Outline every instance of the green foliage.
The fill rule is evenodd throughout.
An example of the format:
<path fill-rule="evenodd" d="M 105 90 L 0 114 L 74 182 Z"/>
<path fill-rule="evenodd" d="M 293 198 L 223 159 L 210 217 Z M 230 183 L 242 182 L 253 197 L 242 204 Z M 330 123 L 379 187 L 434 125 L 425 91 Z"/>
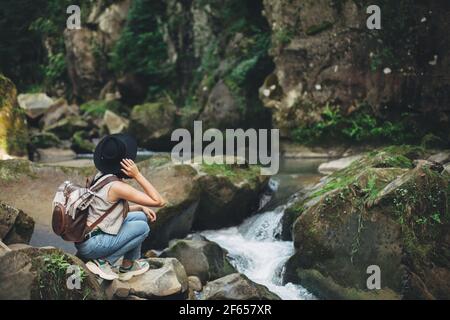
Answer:
<path fill-rule="evenodd" d="M 357 143 L 367 142 L 376 143 L 380 142 L 401 144 L 413 140 L 420 134 L 411 129 L 406 122 L 401 120 L 397 122 L 385 121 L 379 118 L 375 117 L 367 107 L 363 106 L 358 110 L 347 116 L 342 113 L 338 107 L 334 107 L 327 104 L 324 109 L 321 115 L 321 121 L 316 122 L 308 126 L 296 128 L 292 132 L 294 141 L 307 144 L 316 143 L 320 143 L 330 139 L 338 141 L 345 141 Z"/>
<path fill-rule="evenodd" d="M 128 14 L 127 23 L 111 54 L 111 68 L 118 73 L 132 73 L 137 74 L 150 81 L 153 80 L 155 85 L 157 79 L 159 86 L 164 85 L 174 67 L 168 61 L 167 48 L 163 38 L 163 32 L 159 17 L 165 10 L 163 2 L 150 0 L 134 0 Z M 155 91 L 155 87 L 151 90 Z"/>
<path fill-rule="evenodd" d="M 48 65 L 44 68 L 45 79 L 51 83 L 54 83 L 64 78 L 66 71 L 66 67 L 67 67 L 64 53 L 61 52 L 49 57 Z"/>
<path fill-rule="evenodd" d="M 116 113 L 119 113 L 121 107 L 120 102 L 119 102 L 115 100 L 111 101 L 101 100 L 92 100 L 85 103 L 80 106 L 80 110 L 87 115 L 95 116 L 98 117 L 102 117 L 107 110 L 110 110 Z"/>
<path fill-rule="evenodd" d="M 69 5 L 79 5 L 81 9 L 83 22 L 89 11 L 88 8 L 91 4 L 89 0 L 2 0 L 0 15 L 0 72 L 4 73 L 14 81 L 20 90 L 44 81 L 50 83 L 56 80 L 60 80 L 64 76 L 62 60 L 65 50 L 63 32 L 66 26 L 67 15 L 66 10 Z M 44 40 L 52 47 L 53 55 L 47 59 L 47 53 L 43 46 Z"/>
<path fill-rule="evenodd" d="M 89 297 L 90 293 L 89 289 L 77 289 L 69 290 L 66 283 L 68 275 L 66 273 L 67 269 L 71 264 L 68 258 L 65 254 L 57 253 L 53 253 L 42 256 L 41 261 L 42 265 L 38 268 L 40 272 L 38 274 L 38 294 L 40 299 L 68 300 L 75 299 L 85 299 Z M 82 285 L 85 278 L 86 280 L 87 275 L 83 268 L 80 267 L 80 280 Z"/>
<path fill-rule="evenodd" d="M 290 29 L 285 28 L 281 28 L 276 31 L 275 32 L 273 36 L 274 42 L 278 45 L 282 45 L 282 46 L 286 45 L 290 43 L 292 39 L 294 34 Z"/>

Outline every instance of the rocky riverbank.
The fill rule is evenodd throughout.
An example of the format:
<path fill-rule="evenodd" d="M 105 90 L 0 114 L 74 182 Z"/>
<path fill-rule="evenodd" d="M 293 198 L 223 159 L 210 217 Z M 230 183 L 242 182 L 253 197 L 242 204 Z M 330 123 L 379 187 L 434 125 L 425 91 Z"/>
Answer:
<path fill-rule="evenodd" d="M 448 255 L 450 223 L 449 204 L 450 180 L 448 151 L 432 156 L 423 148 L 403 146 L 385 148 L 370 152 L 326 177 L 310 191 L 300 197 L 286 212 L 283 224 L 294 241 L 296 253 L 287 264 L 286 278 L 301 284 L 320 297 L 335 299 L 449 299 L 450 260 Z M 378 265 L 381 271 L 381 290 L 368 290 L 366 283 L 368 277 L 367 268 L 372 265 Z"/>

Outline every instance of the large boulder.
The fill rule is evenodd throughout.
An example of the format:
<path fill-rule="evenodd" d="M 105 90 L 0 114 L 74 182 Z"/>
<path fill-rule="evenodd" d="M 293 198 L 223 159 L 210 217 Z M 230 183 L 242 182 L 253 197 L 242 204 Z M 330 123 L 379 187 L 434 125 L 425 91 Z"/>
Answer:
<path fill-rule="evenodd" d="M 160 255 L 163 257 L 169 257 L 176 258 L 184 267 L 188 276 L 197 276 L 203 283 L 217 279 L 236 272 L 235 268 L 231 265 L 226 256 L 228 254 L 217 244 L 207 240 L 174 240 L 166 250 Z"/>
<path fill-rule="evenodd" d="M 49 97 L 44 93 L 31 93 L 29 94 L 19 94 L 17 98 L 20 107 L 24 110 L 26 114 L 29 118 L 34 119 L 44 114 L 54 103 L 53 99 Z"/>
<path fill-rule="evenodd" d="M 46 248 L 20 247 L 16 250 L 0 253 L 0 300 L 28 300 L 32 299 L 55 300 L 79 300 L 92 299 L 96 300 L 105 298 L 102 291 L 94 276 L 87 271 L 83 262 L 77 258 L 58 249 Z M 69 277 L 74 276 L 79 272 L 80 276 L 80 288 L 69 287 L 67 283 L 74 284 Z M 72 265 L 73 270 L 67 270 Z"/>
<path fill-rule="evenodd" d="M 89 126 L 88 122 L 84 120 L 81 116 L 74 115 L 62 118 L 56 122 L 44 128 L 45 132 L 53 133 L 57 136 L 62 139 L 70 139 L 78 131 L 83 130 L 87 130 Z"/>
<path fill-rule="evenodd" d="M 129 294 L 142 298 L 149 299 L 160 299 L 164 298 L 171 299 L 182 299 L 187 297 L 188 291 L 188 279 L 182 264 L 178 260 L 171 258 L 152 258 L 147 260 L 150 265 L 150 270 L 140 276 L 132 278 L 128 283 L 130 289 Z"/>
<path fill-rule="evenodd" d="M 239 105 L 231 91 L 223 81 L 219 81 L 212 90 L 210 94 L 206 105 L 203 111 L 199 116 L 199 120 L 203 121 L 205 128 L 214 128 L 223 129 L 239 127 L 239 125 L 242 119 L 242 111 L 239 107 Z"/>
<path fill-rule="evenodd" d="M 41 120 L 40 119 L 41 126 L 45 129 L 56 123 L 64 118 L 71 116 L 75 116 L 79 114 L 79 110 L 78 106 L 73 104 L 69 105 L 65 99 L 59 99 L 53 103 L 45 112 Z"/>
<path fill-rule="evenodd" d="M 0 200 L 29 214 L 39 225 L 48 226 L 51 220 L 53 198 L 58 187 L 64 181 L 69 180 L 84 186 L 87 177 L 92 177 L 96 171 L 94 167 L 80 168 L 72 168 L 46 165 L 33 163 L 27 160 L 6 160 L 0 162 L 0 195 Z"/>
<path fill-rule="evenodd" d="M 18 106 L 16 99 L 17 93 L 15 86 L 9 79 L 0 74 L 0 160 L 8 157 L 8 155 L 19 156 L 23 156 L 27 154 L 28 132 L 25 114 L 22 109 Z"/>
<path fill-rule="evenodd" d="M 321 298 L 345 299 L 449 299 L 450 258 L 448 254 L 450 246 L 450 219 L 448 215 L 448 189 L 450 178 L 441 165 L 425 161 L 411 161 L 418 156 L 425 156 L 417 148 L 397 147 L 377 150 L 352 163 L 349 167 L 334 173 L 325 179 L 308 194 L 286 211 L 294 222 L 292 232 L 296 253 L 287 264 L 286 280 L 297 281 Z M 367 270 L 370 265 L 377 265 L 381 271 L 381 290 L 369 290 L 366 283 L 369 276 Z"/>
<path fill-rule="evenodd" d="M 171 143 L 171 135 L 175 127 L 176 107 L 171 101 L 161 101 L 159 102 L 147 103 L 135 106 L 132 111 L 130 117 L 130 131 L 136 138 L 141 146 L 149 148 L 152 150 L 169 150 Z"/>
<path fill-rule="evenodd" d="M 264 286 L 253 282 L 244 275 L 239 273 L 234 273 L 207 283 L 203 289 L 200 298 L 202 300 L 280 300 L 280 298 L 275 294 L 271 292 Z"/>
<path fill-rule="evenodd" d="M 34 228 L 34 220 L 21 210 L 15 208 L 7 204 L 0 200 L 0 240 L 6 244 L 23 243 L 28 244 L 31 238 Z"/>
<path fill-rule="evenodd" d="M 194 224 L 194 228 L 198 230 L 215 229 L 237 225 L 259 209 L 259 200 L 269 181 L 269 176 L 260 175 L 260 166 L 232 165 L 224 164 L 220 165 L 216 164 L 203 164 L 195 166 L 199 173 L 199 184 L 202 191 L 198 211 L 195 218 Z"/>
<path fill-rule="evenodd" d="M 109 110 L 106 110 L 103 117 L 103 122 L 107 129 L 110 134 L 115 134 L 120 133 L 124 131 L 128 128 L 129 122 L 127 119 Z"/>
<path fill-rule="evenodd" d="M 195 213 L 196 213 L 200 197 L 200 191 L 197 180 L 197 173 L 190 165 L 176 165 L 172 164 L 168 156 L 155 156 L 138 164 L 143 175 L 149 179 L 168 202 L 166 206 L 157 211 L 157 220 L 151 224 L 151 228 L 150 235 L 144 244 L 144 248 L 165 248 L 170 240 L 176 238 L 184 238 L 192 229 Z"/>

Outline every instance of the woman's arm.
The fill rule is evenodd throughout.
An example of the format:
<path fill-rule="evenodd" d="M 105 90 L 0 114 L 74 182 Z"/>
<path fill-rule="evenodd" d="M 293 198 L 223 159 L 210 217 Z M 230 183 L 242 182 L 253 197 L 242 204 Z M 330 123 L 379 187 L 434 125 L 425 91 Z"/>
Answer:
<path fill-rule="evenodd" d="M 136 180 L 143 189 L 144 193 L 123 182 L 117 182 L 112 185 L 108 195 L 111 201 L 116 201 L 120 199 L 124 199 L 142 206 L 159 207 L 166 205 L 166 202 L 156 189 L 153 186 L 139 171 L 135 163 L 129 159 L 125 159 L 121 162 L 123 170 L 122 171 L 130 177 Z"/>

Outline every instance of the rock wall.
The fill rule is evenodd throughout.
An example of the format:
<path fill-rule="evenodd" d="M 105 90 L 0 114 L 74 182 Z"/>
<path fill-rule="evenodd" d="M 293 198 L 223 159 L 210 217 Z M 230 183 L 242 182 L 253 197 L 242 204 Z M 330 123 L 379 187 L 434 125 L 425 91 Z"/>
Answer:
<path fill-rule="evenodd" d="M 399 1 L 385 1 L 321 0 L 315 1 L 293 0 L 264 0 L 264 11 L 272 30 L 272 46 L 271 53 L 276 67 L 274 73 L 268 76 L 260 92 L 261 100 L 273 111 L 273 126 L 282 129 L 282 136 L 292 137 L 292 130 L 301 126 L 307 126 L 322 120 L 322 114 L 326 105 L 338 106 L 346 116 L 368 104 L 370 111 L 384 119 L 399 121 L 401 114 L 408 113 L 422 125 L 426 124 L 431 128 L 436 126 L 447 133 L 449 117 L 449 95 L 450 81 L 447 75 L 450 69 L 450 41 L 447 34 L 449 28 L 450 6 L 448 2 L 440 1 L 417 2 L 405 0 Z M 381 6 L 382 30 L 369 30 L 366 26 L 366 7 L 371 4 Z"/>
<path fill-rule="evenodd" d="M 15 85 L 7 78 L 0 74 L 0 160 L 10 155 L 25 156 L 27 152 L 26 147 L 28 140 L 28 133 L 25 114 L 19 107 L 17 103 L 17 93 Z"/>

